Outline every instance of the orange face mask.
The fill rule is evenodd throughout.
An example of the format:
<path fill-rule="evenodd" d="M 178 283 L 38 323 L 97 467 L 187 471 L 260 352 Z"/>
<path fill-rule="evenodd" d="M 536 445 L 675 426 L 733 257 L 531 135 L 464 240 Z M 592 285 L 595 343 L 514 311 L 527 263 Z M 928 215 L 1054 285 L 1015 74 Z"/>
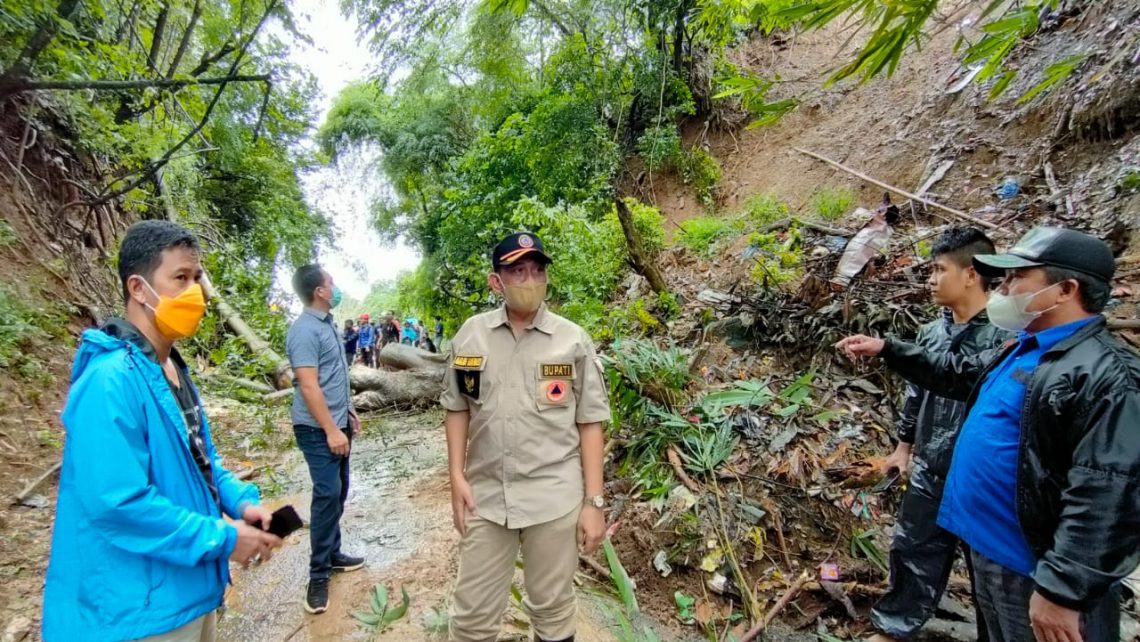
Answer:
<path fill-rule="evenodd" d="M 148 303 L 143 303 L 154 312 L 156 326 L 162 335 L 173 341 L 191 336 L 195 333 L 205 313 L 206 305 L 204 294 L 200 284 L 193 284 L 174 297 L 161 296 L 143 279 L 144 283 L 159 300 L 158 306 L 152 306 Z"/>

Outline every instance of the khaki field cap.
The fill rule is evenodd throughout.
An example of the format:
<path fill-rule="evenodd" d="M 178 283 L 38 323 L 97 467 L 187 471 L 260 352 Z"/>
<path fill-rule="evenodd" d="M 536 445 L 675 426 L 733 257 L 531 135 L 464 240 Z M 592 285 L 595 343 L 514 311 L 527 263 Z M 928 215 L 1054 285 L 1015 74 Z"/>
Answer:
<path fill-rule="evenodd" d="M 1029 230 L 1006 254 L 976 255 L 973 259 L 975 269 L 982 275 L 990 278 L 1003 276 L 1006 270 L 1033 267 L 1048 266 L 1066 269 L 1086 274 L 1106 283 L 1110 283 L 1114 275 L 1115 263 L 1110 247 L 1098 238 L 1070 229 L 1040 226 Z"/>

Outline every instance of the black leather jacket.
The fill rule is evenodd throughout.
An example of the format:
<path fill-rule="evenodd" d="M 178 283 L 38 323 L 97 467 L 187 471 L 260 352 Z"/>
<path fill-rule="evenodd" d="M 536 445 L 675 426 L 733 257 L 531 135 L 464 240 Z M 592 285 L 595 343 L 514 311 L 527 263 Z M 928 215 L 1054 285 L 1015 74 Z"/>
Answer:
<path fill-rule="evenodd" d="M 1140 357 L 1113 338 L 1101 316 L 1049 350 L 1042 357 L 1028 384 L 1023 408 L 1016 489 L 1018 518 L 1023 532 L 1038 561 L 1034 577 L 1037 591 L 1052 602 L 1081 611 L 1103 596 L 1113 584 L 1130 574 L 1140 561 Z M 881 354 L 889 367 L 916 384 L 949 397 L 967 400 L 967 411 L 976 402 L 980 382 L 1017 344 L 1011 341 L 1002 348 L 970 356 L 929 352 L 915 345 L 891 339 Z"/>
<path fill-rule="evenodd" d="M 963 401 L 941 396 L 912 383 L 908 383 L 897 431 L 899 441 L 913 445 L 913 456 L 938 480 L 944 479 L 948 472 L 954 445 L 966 406 Z M 984 310 L 980 312 L 961 327 L 955 326 L 949 310 L 944 309 L 942 317 L 920 327 L 914 342 L 916 346 L 933 353 L 950 352 L 955 354 L 970 355 L 998 347 L 1014 336 L 990 324 Z"/>

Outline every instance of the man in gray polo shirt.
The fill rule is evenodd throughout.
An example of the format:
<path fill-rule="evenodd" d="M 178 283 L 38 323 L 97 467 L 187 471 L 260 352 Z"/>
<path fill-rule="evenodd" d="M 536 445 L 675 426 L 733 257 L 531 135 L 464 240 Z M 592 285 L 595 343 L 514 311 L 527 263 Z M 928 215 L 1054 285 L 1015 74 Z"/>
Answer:
<path fill-rule="evenodd" d="M 287 353 L 295 376 L 292 418 L 296 440 L 307 462 L 313 485 L 310 524 L 311 545 L 310 578 L 304 607 L 310 614 L 327 611 L 329 598 L 329 577 L 333 571 L 350 571 L 362 568 L 365 560 L 342 553 L 340 523 L 349 489 L 349 456 L 353 434 L 359 431 L 359 422 L 351 405 L 348 369 L 342 339 L 330 310 L 340 302 L 341 294 L 330 275 L 317 265 L 307 265 L 298 269 L 293 278 L 293 287 L 306 308 L 289 329 L 286 340 Z"/>

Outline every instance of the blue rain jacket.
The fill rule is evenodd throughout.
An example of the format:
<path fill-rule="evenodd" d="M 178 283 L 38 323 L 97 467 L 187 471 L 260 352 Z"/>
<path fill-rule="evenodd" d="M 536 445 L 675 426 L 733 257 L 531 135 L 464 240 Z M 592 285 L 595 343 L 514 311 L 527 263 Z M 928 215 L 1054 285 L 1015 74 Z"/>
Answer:
<path fill-rule="evenodd" d="M 50 558 L 45 585 L 42 634 L 45 642 L 120 642 L 168 632 L 220 607 L 229 577 L 228 559 L 236 544 L 237 529 L 223 520 L 221 510 L 236 520 L 246 505 L 260 502 L 256 487 L 242 482 L 223 467 L 210 437 L 208 423 L 202 418 L 202 431 L 222 506 L 214 500 L 192 456 L 182 412 L 147 341 L 127 322 L 114 319 L 101 329 L 85 331 L 74 363 L 70 390 L 63 417 L 66 435 Z"/>

